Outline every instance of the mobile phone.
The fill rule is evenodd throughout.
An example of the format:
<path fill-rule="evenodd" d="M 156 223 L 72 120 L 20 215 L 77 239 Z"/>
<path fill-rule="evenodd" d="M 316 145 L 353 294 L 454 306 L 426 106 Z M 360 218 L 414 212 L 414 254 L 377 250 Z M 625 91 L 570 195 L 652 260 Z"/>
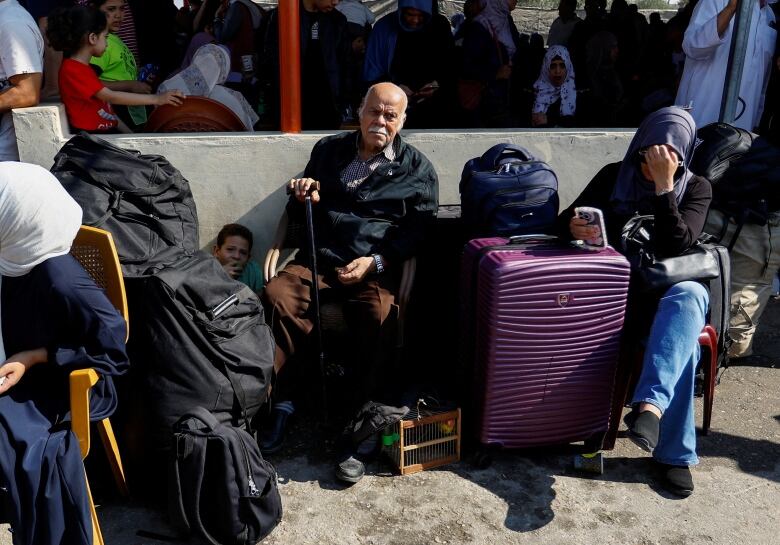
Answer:
<path fill-rule="evenodd" d="M 594 226 L 598 227 L 600 231 L 600 235 L 596 238 L 584 240 L 584 243 L 589 246 L 601 248 L 606 247 L 608 243 L 605 228 L 604 220 L 602 211 L 599 209 L 591 207 L 577 207 L 574 214 L 578 217 L 586 220 L 588 226 Z"/>

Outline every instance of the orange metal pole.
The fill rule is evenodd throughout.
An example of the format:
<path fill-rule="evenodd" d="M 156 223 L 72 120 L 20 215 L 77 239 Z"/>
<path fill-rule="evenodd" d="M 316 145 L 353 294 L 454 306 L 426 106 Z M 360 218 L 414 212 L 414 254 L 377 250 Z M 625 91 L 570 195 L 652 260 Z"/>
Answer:
<path fill-rule="evenodd" d="M 300 17 L 299 0 L 279 0 L 278 7 L 280 65 L 280 81 L 281 131 L 291 133 L 297 133 L 301 131 L 301 70 L 300 47 Z"/>

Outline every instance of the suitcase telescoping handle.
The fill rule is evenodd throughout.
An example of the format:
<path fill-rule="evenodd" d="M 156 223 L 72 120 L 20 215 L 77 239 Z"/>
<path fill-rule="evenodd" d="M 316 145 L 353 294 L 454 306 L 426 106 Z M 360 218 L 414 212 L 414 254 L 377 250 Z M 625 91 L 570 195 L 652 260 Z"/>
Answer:
<path fill-rule="evenodd" d="M 526 235 L 518 235 L 509 237 L 507 244 L 510 245 L 523 245 L 541 243 L 546 243 L 546 245 L 560 245 L 561 241 L 558 236 L 542 234 L 528 234 Z"/>
<path fill-rule="evenodd" d="M 482 155 L 481 160 L 483 166 L 490 168 L 495 168 L 499 166 L 499 161 L 506 158 L 517 159 L 521 161 L 532 161 L 536 158 L 524 147 L 513 144 L 504 143 L 495 145 L 489 149 Z"/>

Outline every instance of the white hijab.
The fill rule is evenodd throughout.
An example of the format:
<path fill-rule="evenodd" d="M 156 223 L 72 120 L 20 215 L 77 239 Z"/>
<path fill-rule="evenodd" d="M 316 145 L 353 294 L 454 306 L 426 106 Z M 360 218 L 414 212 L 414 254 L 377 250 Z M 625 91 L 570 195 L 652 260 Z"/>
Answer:
<path fill-rule="evenodd" d="M 0 162 L 0 275 L 14 277 L 22 276 L 47 259 L 68 253 L 82 220 L 82 210 L 51 173 L 37 165 L 15 162 Z M 6 356 L 0 333 L 0 361 L 4 363 Z M 0 332 L 3 324 L 0 320 Z"/>
<path fill-rule="evenodd" d="M 196 51 L 189 66 L 174 76 L 163 82 L 158 89 L 158 93 L 176 89 L 181 91 L 188 95 L 203 96 L 218 101 L 232 110 L 242 121 L 248 131 L 252 130 L 259 117 L 243 96 L 238 92 L 223 86 L 230 72 L 230 55 L 224 47 L 214 44 L 205 44 Z"/>
<path fill-rule="evenodd" d="M 474 20 L 480 23 L 490 32 L 493 37 L 505 47 L 511 64 L 512 59 L 516 51 L 516 46 L 512 34 L 509 19 L 511 15 L 509 7 L 508 0 L 481 0 L 483 7 L 482 11 L 476 16 Z"/>
<path fill-rule="evenodd" d="M 561 116 L 571 116 L 575 114 L 576 108 L 576 93 L 574 69 L 567 49 L 563 46 L 557 45 L 550 47 L 545 55 L 538 79 L 534 84 L 535 98 L 532 113 L 546 113 L 551 105 L 561 98 L 560 112 Z M 551 63 L 556 57 L 560 57 L 564 62 L 567 72 L 566 78 L 562 84 L 556 87 L 550 79 L 549 75 Z"/>

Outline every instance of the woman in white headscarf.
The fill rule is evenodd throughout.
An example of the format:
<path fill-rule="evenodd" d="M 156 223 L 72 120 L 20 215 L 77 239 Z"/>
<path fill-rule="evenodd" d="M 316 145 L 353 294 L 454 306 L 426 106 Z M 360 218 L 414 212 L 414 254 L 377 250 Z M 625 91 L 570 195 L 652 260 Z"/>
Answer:
<path fill-rule="evenodd" d="M 203 96 L 221 103 L 232 110 L 241 120 L 248 131 L 252 131 L 254 124 L 258 121 L 259 117 L 241 93 L 228 88 L 222 85 L 227 79 L 230 72 L 230 55 L 224 47 L 214 44 L 205 44 L 197 50 L 190 65 L 179 73 L 163 82 L 158 89 L 158 93 L 174 90 L 180 90 L 187 95 Z"/>
<path fill-rule="evenodd" d="M 92 530 L 86 486 L 78 442 L 70 430 L 68 374 L 79 368 L 95 368 L 102 377 L 90 394 L 90 411 L 95 420 L 111 415 L 116 405 L 115 392 L 110 376 L 124 372 L 128 364 L 124 346 L 125 326 L 123 319 L 75 259 L 68 253 L 82 218 L 81 209 L 49 172 L 39 166 L 13 162 L 0 162 L 0 340 L 0 477 L 0 510 L 13 529 L 14 544 L 92 544 Z"/>
<path fill-rule="evenodd" d="M 532 127 L 561 125 L 566 126 L 571 126 L 571 122 L 576 110 L 576 92 L 574 71 L 568 51 L 564 46 L 557 45 L 549 48 L 545 55 L 538 79 L 534 84 L 534 90 L 535 98 L 532 110 Z M 554 104 L 558 107 L 550 111 Z"/>

